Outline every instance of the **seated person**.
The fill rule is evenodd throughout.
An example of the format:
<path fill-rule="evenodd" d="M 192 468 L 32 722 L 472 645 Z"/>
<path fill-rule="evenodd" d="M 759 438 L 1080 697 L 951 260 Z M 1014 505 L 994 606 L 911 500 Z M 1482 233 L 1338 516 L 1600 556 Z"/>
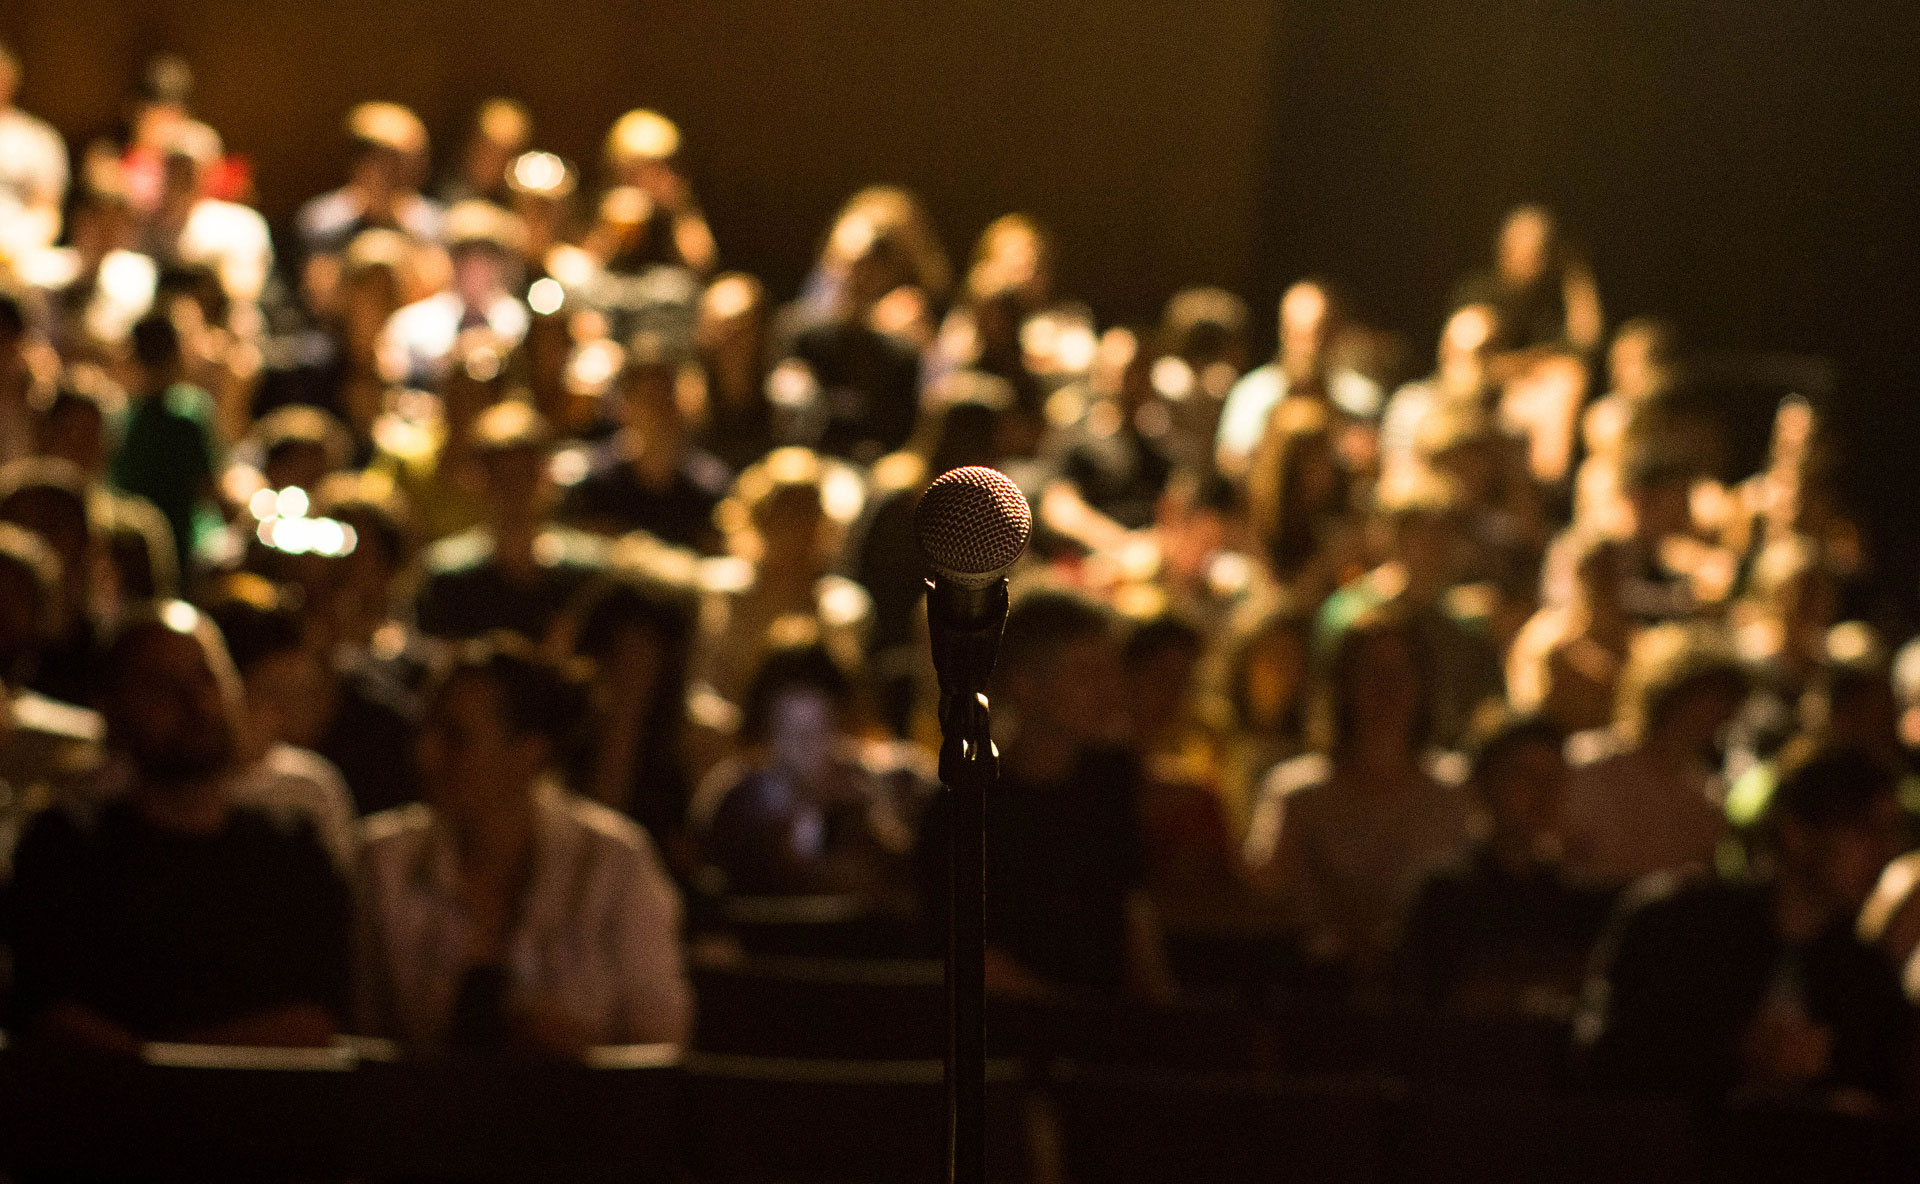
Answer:
<path fill-rule="evenodd" d="M 1768 867 L 1751 883 L 1667 875 L 1652 877 L 1632 891 L 1596 952 L 1576 1034 L 1588 1071 L 1603 1086 L 1627 1090 L 1684 1091 L 1708 1100 L 1737 1096 L 1781 1097 L 1857 1107 L 1862 1099 L 1895 1100 L 1910 1066 L 1913 1019 L 1890 961 L 1854 936 L 1854 920 L 1900 843 L 1900 810 L 1890 772 L 1857 749 L 1816 749 L 1784 775 L 1765 822 Z"/>
<path fill-rule="evenodd" d="M 562 522 L 609 536 L 641 529 L 668 543 L 712 554 L 719 550 L 721 542 L 712 511 L 724 495 L 730 476 L 723 462 L 691 445 L 691 430 L 680 408 L 678 392 L 683 369 L 681 358 L 661 335 L 644 331 L 631 341 L 616 385 L 620 428 L 605 445 L 583 456 L 585 474 L 566 489 L 559 511 Z"/>
<path fill-rule="evenodd" d="M 96 712 L 53 700 L 26 688 L 25 680 L 49 634 L 59 597 L 60 571 L 57 556 L 38 536 L 14 524 L 0 522 L 0 714 L 0 841 L 0 875 L 4 875 L 22 820 L 49 802 L 86 785 L 99 764 L 103 724 Z"/>
<path fill-rule="evenodd" d="M 46 622 L 49 632 L 39 648 L 35 668 L 25 674 L 31 689 L 72 705 L 90 705 L 98 692 L 101 669 L 100 623 L 111 610 L 103 604 L 97 573 L 101 551 L 84 476 L 66 462 L 45 458 L 29 458 L 0 467 L 0 520 L 32 532 L 51 549 L 59 564 L 57 595 Z"/>
<path fill-rule="evenodd" d="M 292 1046 L 326 1045 L 347 1014 L 351 905 L 348 889 L 310 826 L 287 824 L 236 799 L 240 687 L 217 631 L 204 616 L 177 600 L 132 615 L 107 650 L 103 703 L 110 746 L 132 766 L 132 782 L 121 795 L 59 803 L 30 822 L 16 853 L 5 917 L 16 977 L 9 1029 L 130 1054 L 145 1040 Z"/>
<path fill-rule="evenodd" d="M 487 409 L 472 424 L 473 444 L 484 480 L 485 522 L 479 527 L 433 544 L 424 558 L 425 576 L 415 604 L 418 627 L 429 636 L 450 639 L 473 638 L 494 629 L 507 629 L 535 639 L 542 639 L 574 595 L 601 565 L 600 548 L 585 535 L 544 525 L 551 489 L 548 471 L 549 429 L 539 414 L 523 402 L 507 401 Z"/>
<path fill-rule="evenodd" d="M 400 308 L 385 327 L 387 346 L 404 358 L 407 380 L 424 388 L 437 382 L 457 355 L 457 342 L 462 331 L 483 326 L 491 331 L 505 353 L 519 346 L 527 334 L 530 318 L 528 306 L 514 294 L 519 285 L 517 257 L 522 229 L 514 216 L 484 201 L 467 201 L 449 211 L 445 223 L 452 270 L 450 287 Z"/>
<path fill-rule="evenodd" d="M 242 683 L 244 711 L 238 736 L 241 762 L 245 768 L 235 791 L 240 800 L 286 818 L 309 822 L 345 876 L 351 876 L 354 860 L 355 804 L 339 770 L 312 749 L 325 726 L 332 703 L 331 682 L 322 659 L 307 643 L 299 614 L 284 603 L 276 589 L 256 577 L 241 575 L 230 578 L 208 606 L 208 614 L 220 629 Z"/>
<path fill-rule="evenodd" d="M 1274 360 L 1249 372 L 1232 387 L 1222 408 L 1216 441 L 1216 461 L 1224 473 L 1240 474 L 1249 462 L 1275 406 L 1288 398 L 1309 398 L 1325 402 L 1349 423 L 1377 420 L 1385 398 L 1377 383 L 1340 363 L 1335 356 L 1341 334 L 1348 328 L 1345 311 L 1324 281 L 1304 278 L 1288 288 L 1279 307 L 1279 352 Z"/>
<path fill-rule="evenodd" d="M 1323 691 L 1326 723 L 1319 751 L 1278 766 L 1262 787 L 1246 840 L 1246 858 L 1257 889 L 1277 904 L 1311 960 L 1345 968 L 1360 984 L 1377 982 L 1398 940 L 1405 914 L 1429 876 L 1459 858 L 1468 836 L 1468 811 L 1463 795 L 1435 779 L 1423 759 L 1425 685 L 1432 677 L 1414 624 L 1390 607 L 1365 615 L 1348 628 L 1332 661 Z"/>
<path fill-rule="evenodd" d="M 125 404 L 125 394 L 98 368 L 86 365 L 67 366 L 36 426 L 36 454 L 73 464 L 88 481 L 90 512 L 107 545 L 118 592 L 124 599 L 137 600 L 173 595 L 177 587 L 176 554 L 170 529 L 158 510 L 144 498 L 112 488 L 106 480 L 111 455 L 114 418 Z"/>
<path fill-rule="evenodd" d="M 645 831 L 615 812 L 567 792 L 551 774 L 560 749 L 585 706 L 577 682 L 518 638 L 503 637 L 464 645 L 432 695 L 419 752 L 428 800 L 374 816 L 363 824 L 359 895 L 362 912 L 357 998 L 360 1029 L 423 1051 L 449 1047 L 512 1048 L 568 1057 L 597 1044 L 683 1041 L 689 1030 L 692 1003 L 677 944 L 681 903 Z"/>
<path fill-rule="evenodd" d="M 694 665 L 698 693 L 736 707 L 742 705 L 747 687 L 769 649 L 784 642 L 818 639 L 843 665 L 857 665 L 873 620 L 873 600 L 858 583 L 832 572 L 847 526 L 863 505 L 863 492 L 849 467 L 798 447 L 780 448 L 743 473 L 715 515 L 727 535 L 729 557 L 700 565 L 703 595 Z"/>
<path fill-rule="evenodd" d="M 1037 590 L 1020 599 L 1009 615 L 990 690 L 1001 747 L 1000 780 L 986 800 L 986 977 L 989 991 L 1028 998 L 1129 995 L 1152 998 L 1170 994 L 1171 984 L 1157 918 L 1145 890 L 1144 842 L 1135 805 L 1140 776 L 1136 761 L 1124 746 L 1124 712 L 1114 696 L 1120 684 L 1120 654 L 1106 612 L 1077 596 Z M 944 921 L 948 860 L 945 797 L 933 806 L 922 829 L 918 855 L 925 901 L 936 922 Z"/>
<path fill-rule="evenodd" d="M 747 693 L 739 757 L 715 768 L 693 803 L 690 818 L 706 865 L 723 873 L 726 891 L 742 894 L 818 894 L 858 896 L 883 911 L 911 911 L 910 853 L 913 837 L 906 820 L 914 812 L 926 780 L 897 769 L 893 775 L 862 751 L 853 731 L 855 683 L 823 648 L 811 645 L 778 650 L 769 655 Z"/>
<path fill-rule="evenodd" d="M 1399 988 L 1411 1000 L 1451 1010 L 1563 1015 L 1572 1009 L 1589 952 L 1611 908 L 1611 893 L 1568 885 L 1560 865 L 1559 834 L 1561 801 L 1567 777 L 1562 734 L 1552 721 L 1536 715 L 1502 718 L 1475 747 L 1468 784 L 1486 827 L 1461 863 L 1428 879 L 1411 912 L 1397 957 Z"/>
<path fill-rule="evenodd" d="M 1618 887 L 1653 872 L 1710 867 L 1728 826 L 1722 806 L 1725 792 L 1716 745 L 1746 696 L 1746 677 L 1712 636 L 1677 625 L 1649 629 L 1634 641 L 1623 683 L 1620 714 L 1611 733 L 1589 733 L 1576 746 L 1576 768 L 1568 788 L 1565 810 L 1567 866 L 1582 881 Z"/>

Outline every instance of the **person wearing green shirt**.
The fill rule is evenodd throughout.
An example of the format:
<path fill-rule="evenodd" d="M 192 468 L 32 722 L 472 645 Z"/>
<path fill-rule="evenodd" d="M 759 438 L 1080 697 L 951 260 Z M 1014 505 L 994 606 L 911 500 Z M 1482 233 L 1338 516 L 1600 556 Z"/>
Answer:
<path fill-rule="evenodd" d="M 200 533 L 200 519 L 210 500 L 216 471 L 211 398 L 203 389 L 185 381 L 181 338 L 171 317 L 157 312 L 136 323 L 131 334 L 140 381 L 112 467 L 112 482 L 123 491 L 143 496 L 159 509 L 172 529 L 181 572 L 185 576 Z"/>

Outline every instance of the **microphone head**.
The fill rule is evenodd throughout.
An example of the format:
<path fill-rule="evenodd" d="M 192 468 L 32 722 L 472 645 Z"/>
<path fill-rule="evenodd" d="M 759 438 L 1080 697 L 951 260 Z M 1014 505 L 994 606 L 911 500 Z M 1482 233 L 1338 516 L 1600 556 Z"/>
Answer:
<path fill-rule="evenodd" d="M 963 587 L 984 588 L 1003 575 L 1018 559 L 1027 545 L 1033 521 L 1026 497 L 1008 476 L 988 466 L 967 466 L 952 470 L 936 478 L 922 497 L 915 512 L 915 529 L 921 551 L 929 564 L 938 574 Z"/>

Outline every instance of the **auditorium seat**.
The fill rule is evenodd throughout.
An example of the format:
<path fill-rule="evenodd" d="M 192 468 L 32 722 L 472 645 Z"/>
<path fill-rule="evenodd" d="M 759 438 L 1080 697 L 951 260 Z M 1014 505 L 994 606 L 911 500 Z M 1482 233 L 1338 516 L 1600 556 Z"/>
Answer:
<path fill-rule="evenodd" d="M 705 911 L 720 929 L 734 937 L 749 955 L 863 958 L 887 958 L 935 955 L 921 926 L 912 920 L 880 913 L 861 897 L 833 895 L 773 896 L 728 895 L 717 898 Z"/>
<path fill-rule="evenodd" d="M 942 1057 L 946 1038 L 943 964 L 938 961 L 810 958 L 772 956 L 751 958 L 732 966 L 695 966 L 692 977 L 699 1004 L 695 1047 L 703 1051 L 792 1057 L 909 1059 Z"/>
<path fill-rule="evenodd" d="M 694 1178 L 702 1184 L 759 1184 L 768 1180 L 812 1184 L 933 1184 L 944 1180 L 944 1087 L 940 1060 L 838 1061 L 704 1054 L 690 1054 L 685 1064 L 690 1113 L 690 1162 Z M 996 1060 L 988 1066 L 988 1179 L 1012 1184 L 1026 1178 L 1024 1089 L 1016 1065 Z"/>
<path fill-rule="evenodd" d="M 365 1060 L 355 1049 L 295 1050 L 151 1045 L 146 1062 L 59 1052 L 9 1051 L 0 1062 L 0 1170 L 28 1176 L 242 1180 L 428 1177 L 444 1181 L 677 1181 L 684 1158 L 684 1116 L 676 1050 L 660 1046 L 596 1050 L 598 1067 L 486 1059 L 383 1063 Z"/>
<path fill-rule="evenodd" d="M 1683 1101 L 1658 1098 L 1612 1098 L 1570 1094 L 1465 1091 L 1447 1087 L 1416 1088 L 1409 1102 L 1400 1144 L 1403 1184 L 1612 1184 L 1621 1180 L 1643 1184 L 1694 1184 L 1701 1179 L 1701 1155 L 1691 1110 Z"/>
<path fill-rule="evenodd" d="M 1318 1184 L 1371 1184 L 1388 1179 L 1388 1145 L 1399 1089 L 1385 1079 L 1276 1077 L 1242 1074 L 1201 1074 L 1142 1069 L 1066 1065 L 1057 1068 L 1056 1093 L 1066 1176 L 1077 1184 L 1160 1184 L 1170 1180 L 1269 1184 L 1284 1180 L 1314 1181 Z"/>

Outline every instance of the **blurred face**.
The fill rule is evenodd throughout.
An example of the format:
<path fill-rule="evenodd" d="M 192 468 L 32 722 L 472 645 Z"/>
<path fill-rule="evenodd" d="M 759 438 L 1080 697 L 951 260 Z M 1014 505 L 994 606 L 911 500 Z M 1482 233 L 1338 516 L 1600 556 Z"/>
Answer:
<path fill-rule="evenodd" d="M 1105 635 L 1073 639 L 1035 658 L 1029 669 L 1009 681 L 1008 689 L 1018 713 L 1028 720 L 1027 727 L 1084 747 L 1109 742 L 1124 736 L 1128 717 L 1119 696 L 1124 675 L 1116 645 Z"/>
<path fill-rule="evenodd" d="M 621 414 L 624 425 L 650 443 L 659 437 L 677 435 L 680 420 L 676 398 L 676 374 L 672 368 L 661 366 L 632 367 L 622 378 Z"/>
<path fill-rule="evenodd" d="M 1685 532 L 1691 525 L 1690 485 L 1683 479 L 1671 479 L 1632 489 L 1628 495 L 1634 517 L 1635 533 L 1639 538 L 1652 542 Z"/>
<path fill-rule="evenodd" d="M 1682 693 L 1671 707 L 1667 720 L 1661 725 L 1662 732 L 1674 738 L 1686 749 L 1710 761 L 1715 758 L 1720 740 L 1738 713 L 1744 699 L 1743 689 L 1730 684 L 1703 681 Z"/>
<path fill-rule="evenodd" d="M 1656 368 L 1653 356 L 1651 340 L 1644 334 L 1635 333 L 1624 335 L 1616 339 L 1609 351 L 1608 364 L 1609 375 L 1614 389 L 1630 398 L 1637 398 L 1649 394 L 1656 384 Z"/>
<path fill-rule="evenodd" d="M 491 301 L 504 290 L 507 263 L 501 254 L 493 247 L 469 245 L 455 250 L 452 255 L 454 290 L 467 305 L 477 307 Z"/>
<path fill-rule="evenodd" d="M 267 741 L 312 748 L 319 742 L 329 721 L 332 687 L 324 664 L 316 654 L 304 649 L 270 655 L 254 664 L 243 677 L 247 710 L 256 728 Z"/>
<path fill-rule="evenodd" d="M 1791 820 L 1783 820 L 1783 841 L 1788 859 L 1802 866 L 1806 874 L 1833 904 L 1852 913 L 1867 901 L 1886 866 L 1900 853 L 1904 844 L 1903 816 L 1897 798 L 1890 793 L 1878 797 L 1865 820 L 1854 824 L 1825 827 L 1806 826 Z"/>
<path fill-rule="evenodd" d="M 506 713 L 504 695 L 490 677 L 470 673 L 450 680 L 436 697 L 422 723 L 416 753 L 427 801 L 459 829 L 484 825 L 489 815 L 525 802 L 547 759 L 547 744 L 541 737 L 516 733 Z"/>
<path fill-rule="evenodd" d="M 1185 716 L 1189 692 L 1200 655 L 1197 650 L 1177 645 L 1167 647 L 1141 660 L 1127 671 L 1128 707 L 1135 739 L 1147 742 L 1179 725 Z"/>
<path fill-rule="evenodd" d="M 484 460 L 486 495 L 490 520 L 504 524 L 517 524 L 539 511 L 545 490 L 546 466 L 543 451 L 533 448 L 513 448 L 488 454 Z"/>
<path fill-rule="evenodd" d="M 295 487 L 311 492 L 324 480 L 329 470 L 329 458 L 326 448 L 318 443 L 302 442 L 287 445 L 275 450 L 265 463 L 263 476 L 269 486 L 276 489 Z"/>
<path fill-rule="evenodd" d="M 182 154 L 174 153 L 166 158 L 163 168 L 161 201 L 165 205 L 174 205 L 190 202 L 200 197 L 201 189 L 202 169 L 196 160 Z"/>
<path fill-rule="evenodd" d="M 822 692 L 812 687 L 793 687 L 779 694 L 771 706 L 768 724 L 768 742 L 773 762 L 805 783 L 815 783 L 823 780 L 831 763 L 838 731 L 838 713 L 832 700 Z"/>
<path fill-rule="evenodd" d="M 1331 321 L 1329 303 L 1323 291 L 1315 285 L 1301 284 L 1289 289 L 1281 305 L 1280 330 L 1283 352 L 1289 359 L 1304 363 L 1317 361 L 1323 354 L 1331 334 Z"/>
<path fill-rule="evenodd" d="M 780 571 L 807 571 L 819 562 L 824 550 L 822 532 L 827 521 L 818 488 L 810 486 L 790 486 L 777 491 L 763 507 L 757 525 L 764 547 L 762 563 L 769 569 Z"/>
<path fill-rule="evenodd" d="M 1490 814 L 1497 842 L 1502 839 L 1532 853 L 1545 853 L 1553 849 L 1567 775 L 1566 765 L 1560 747 L 1551 743 L 1531 741 L 1516 744 L 1500 755 L 1482 775 L 1478 788 Z"/>
<path fill-rule="evenodd" d="M 1543 212 L 1535 209 L 1523 209 L 1511 215 L 1503 228 L 1497 246 L 1497 263 L 1502 276 L 1515 284 L 1531 283 L 1543 276 L 1548 266 L 1553 232 L 1552 223 Z"/>
<path fill-rule="evenodd" d="M 1492 314 L 1482 306 L 1469 306 L 1456 312 L 1448 321 L 1442 337 L 1440 356 L 1443 368 L 1469 368 L 1483 365 L 1494 335 L 1495 323 Z"/>
<path fill-rule="evenodd" d="M 601 683 L 618 700 L 643 706 L 651 703 L 657 693 L 665 658 L 665 647 L 660 637 L 648 627 L 631 626 L 621 630 L 615 635 L 609 652 L 599 666 Z"/>
<path fill-rule="evenodd" d="M 103 472 L 106 465 L 105 433 L 103 419 L 98 409 L 90 405 L 69 404 L 67 408 L 42 423 L 39 440 L 39 451 L 43 455 L 68 461 L 90 476 Z"/>
<path fill-rule="evenodd" d="M 1363 744 L 1377 741 L 1380 747 L 1412 747 L 1415 739 L 1413 732 L 1419 705 L 1419 674 L 1406 638 L 1390 631 L 1368 639 L 1354 655 L 1353 666 L 1346 676 L 1347 715 L 1353 736 Z"/>
<path fill-rule="evenodd" d="M 146 780 L 163 783 L 203 779 L 224 772 L 236 755 L 239 688 L 225 657 L 196 635 L 152 625 L 127 652 L 124 668 L 113 672 L 105 706 L 111 734 Z"/>
<path fill-rule="evenodd" d="M 1289 630 L 1274 630 L 1260 640 L 1249 657 L 1246 669 L 1244 694 L 1246 698 L 1250 726 L 1260 732 L 1271 733 L 1279 730 L 1298 697 L 1306 672 L 1306 648 L 1303 638 Z"/>
<path fill-rule="evenodd" d="M 1435 513 L 1419 513 L 1400 522 L 1395 535 L 1399 557 L 1408 569 L 1415 583 L 1430 589 L 1436 589 L 1449 583 L 1457 566 L 1458 534 L 1452 522 L 1445 516 Z"/>

